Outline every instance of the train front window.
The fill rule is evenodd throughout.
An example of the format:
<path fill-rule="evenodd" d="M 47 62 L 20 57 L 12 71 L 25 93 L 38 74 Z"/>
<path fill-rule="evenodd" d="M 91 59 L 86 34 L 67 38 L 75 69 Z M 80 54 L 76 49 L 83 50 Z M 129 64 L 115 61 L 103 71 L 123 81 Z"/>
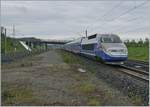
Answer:
<path fill-rule="evenodd" d="M 104 43 L 121 43 L 122 42 L 119 37 L 115 36 L 111 36 L 107 37 L 101 37 L 101 42 Z"/>

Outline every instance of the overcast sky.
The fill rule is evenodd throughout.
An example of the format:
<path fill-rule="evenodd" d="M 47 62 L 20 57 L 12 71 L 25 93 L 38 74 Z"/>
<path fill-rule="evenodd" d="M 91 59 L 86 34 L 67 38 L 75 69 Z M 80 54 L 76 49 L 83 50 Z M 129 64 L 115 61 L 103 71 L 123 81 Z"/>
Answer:
<path fill-rule="evenodd" d="M 45 39 L 59 39 L 76 38 L 81 36 L 81 35 L 85 36 L 85 29 L 88 29 L 88 35 L 96 33 L 114 33 L 119 35 L 122 39 L 129 38 L 144 38 L 149 36 L 150 32 L 150 2 L 142 0 L 143 1 L 120 1 L 116 0 L 116 1 L 63 1 L 8 1 L 1 1 L 1 21 L 2 25 L 8 29 L 8 35 L 12 37 L 12 27 L 14 23 L 16 31 L 16 37 L 28 37 L 30 36 Z"/>

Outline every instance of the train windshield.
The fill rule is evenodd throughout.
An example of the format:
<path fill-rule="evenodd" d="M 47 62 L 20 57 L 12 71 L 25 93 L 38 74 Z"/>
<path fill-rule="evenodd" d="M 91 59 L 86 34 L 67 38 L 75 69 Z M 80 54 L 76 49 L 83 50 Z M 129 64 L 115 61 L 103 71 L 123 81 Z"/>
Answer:
<path fill-rule="evenodd" d="M 121 43 L 122 42 L 118 36 L 107 36 L 109 37 L 105 36 L 102 36 L 101 38 L 101 42 L 104 43 Z"/>

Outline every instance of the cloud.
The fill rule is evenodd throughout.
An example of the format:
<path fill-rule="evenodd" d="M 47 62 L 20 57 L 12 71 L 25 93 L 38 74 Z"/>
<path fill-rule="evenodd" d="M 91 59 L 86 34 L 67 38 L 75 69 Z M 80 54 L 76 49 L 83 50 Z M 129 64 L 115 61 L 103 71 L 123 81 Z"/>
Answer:
<path fill-rule="evenodd" d="M 88 32 L 89 34 L 96 33 L 126 33 L 124 34 L 125 36 L 128 32 L 128 38 L 129 36 L 131 31 L 131 36 L 134 32 L 138 35 L 133 37 L 140 37 L 142 36 L 138 33 L 147 34 L 145 35 L 150 34 L 149 28 L 150 28 L 149 22 L 150 16 L 149 12 L 150 8 L 150 3 L 148 2 L 146 3 L 142 6 L 132 11 L 128 14 L 126 14 L 120 17 L 119 16 L 123 13 L 131 9 L 135 6 L 140 4 L 144 2 L 145 1 L 135 1 L 137 2 L 129 1 L 75 1 L 77 2 L 69 1 L 14 1 L 2 1 L 2 11 L 1 9 L 2 15 L 1 19 L 2 21 L 2 25 L 6 26 L 8 29 L 8 34 L 11 35 L 12 29 L 12 27 L 13 23 L 16 27 L 16 35 L 17 37 L 26 36 L 32 35 L 32 36 L 40 38 L 45 38 L 49 39 L 53 38 L 74 37 L 79 37 L 78 33 L 84 34 L 85 29 L 88 28 Z M 116 20 L 112 21 L 107 21 L 113 19 L 116 18 Z M 138 29 L 138 28 L 142 28 L 143 29 Z M 146 27 L 144 28 L 141 27 Z"/>

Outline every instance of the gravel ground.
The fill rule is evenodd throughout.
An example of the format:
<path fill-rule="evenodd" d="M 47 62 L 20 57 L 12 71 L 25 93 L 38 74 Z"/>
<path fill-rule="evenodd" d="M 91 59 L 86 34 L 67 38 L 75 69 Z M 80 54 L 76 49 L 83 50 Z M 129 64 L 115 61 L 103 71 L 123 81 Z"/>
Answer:
<path fill-rule="evenodd" d="M 121 91 L 126 95 L 127 95 L 136 102 L 134 102 L 136 105 L 146 105 L 147 107 L 149 100 L 149 83 L 147 82 L 142 81 L 138 79 L 132 77 L 127 74 L 122 73 L 120 68 L 117 66 L 113 66 L 104 64 L 96 61 L 89 58 L 83 57 L 82 55 L 82 57 L 78 55 L 72 54 L 75 55 L 78 59 L 79 57 L 82 63 L 82 67 L 83 66 L 90 71 L 95 73 L 95 76 L 108 84 L 112 87 L 116 88 Z M 139 97 L 140 99 L 142 101 L 139 101 Z"/>
<path fill-rule="evenodd" d="M 116 88 L 117 85 L 120 85 L 120 82 L 115 82 L 119 80 L 114 79 L 115 76 L 119 76 L 119 78 L 123 78 L 124 81 L 127 85 L 125 77 L 120 74 L 116 68 L 104 65 L 105 64 L 98 64 L 92 61 L 90 61 L 85 58 L 81 58 L 81 60 L 85 61 L 85 65 L 80 65 L 76 64 L 72 65 L 65 63 L 59 54 L 52 50 L 51 51 L 38 55 L 26 58 L 20 61 L 15 62 L 10 64 L 6 64 L 2 65 L 2 105 L 26 105 L 24 106 L 31 105 L 37 106 L 48 105 L 104 105 L 110 105 L 114 106 L 118 105 L 122 106 L 124 105 L 128 106 L 137 105 L 137 103 L 134 103 L 127 95 L 123 93 L 126 86 L 120 86 L 123 92 Z M 77 70 L 78 68 L 83 67 L 87 72 L 82 73 Z M 93 70 L 93 69 L 98 71 L 94 74 L 89 71 Z M 139 82 L 138 86 L 144 84 Z M 137 82 L 137 80 L 133 80 L 132 82 Z M 114 76 L 113 78 L 110 76 Z M 115 85 L 114 87 L 114 83 L 116 83 Z M 145 90 L 143 93 L 145 94 Z M 140 104 L 141 106 L 141 101 Z"/>

